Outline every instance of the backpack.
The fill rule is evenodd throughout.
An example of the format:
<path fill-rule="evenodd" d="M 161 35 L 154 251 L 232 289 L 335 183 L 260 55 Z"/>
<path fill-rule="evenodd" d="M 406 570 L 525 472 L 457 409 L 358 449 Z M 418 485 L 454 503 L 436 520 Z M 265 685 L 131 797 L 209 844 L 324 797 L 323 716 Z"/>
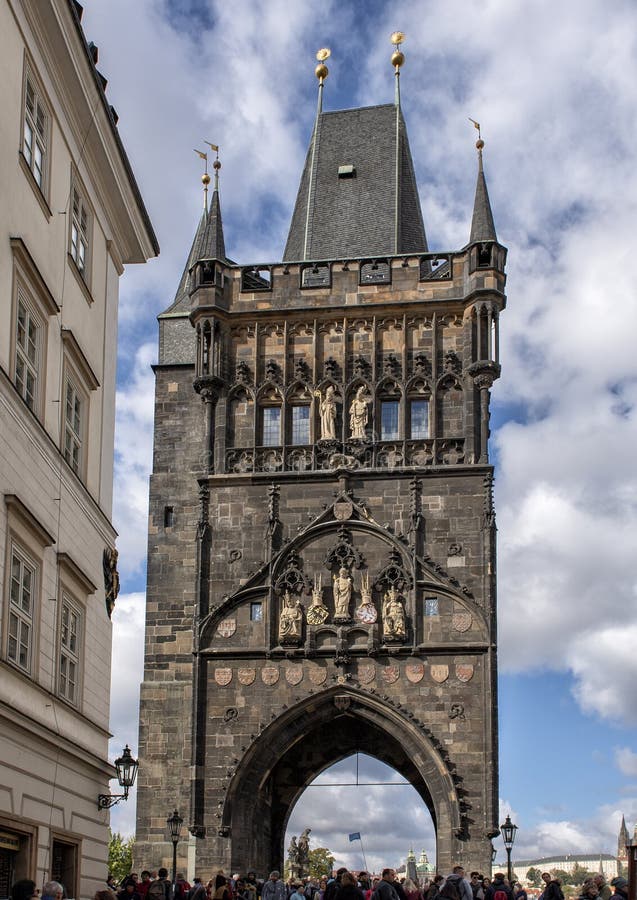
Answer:
<path fill-rule="evenodd" d="M 166 887 L 166 881 L 157 879 L 159 880 L 152 881 L 148 889 L 146 896 L 147 900 L 166 900 L 167 896 Z"/>
<path fill-rule="evenodd" d="M 495 892 L 493 900 L 509 900 L 505 891 L 501 889 L 499 889 L 495 891 Z"/>

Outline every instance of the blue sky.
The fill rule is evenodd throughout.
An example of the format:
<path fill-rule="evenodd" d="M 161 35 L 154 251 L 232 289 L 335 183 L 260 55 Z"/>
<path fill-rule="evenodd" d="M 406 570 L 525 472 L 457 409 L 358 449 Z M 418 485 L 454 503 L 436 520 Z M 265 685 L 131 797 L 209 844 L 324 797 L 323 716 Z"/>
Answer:
<path fill-rule="evenodd" d="M 637 401 L 637 308 L 634 275 L 636 201 L 637 8 L 631 0 L 616 0 L 611 9 L 601 0 L 488 0 L 397 0 L 393 2 L 194 2 L 177 4 L 162 0 L 86 0 L 85 33 L 100 46 L 99 66 L 109 80 L 108 97 L 120 113 L 120 129 L 163 249 L 159 260 L 127 270 L 121 285 L 116 504 L 123 592 L 114 615 L 113 750 L 136 740 L 136 685 L 141 679 L 147 487 L 152 441 L 153 364 L 157 345 L 156 315 L 171 303 L 201 211 L 200 162 L 192 151 L 206 140 L 221 144 L 221 194 L 227 251 L 236 261 L 254 263 L 280 259 L 317 103 L 314 52 L 323 45 L 332 48 L 323 107 L 333 109 L 392 101 L 394 88 L 389 35 L 398 28 L 406 33 L 402 96 L 430 248 L 458 249 L 468 240 L 476 172 L 474 117 L 482 124 L 485 167 L 498 236 L 508 248 L 508 306 L 501 319 L 502 377 L 493 391 L 492 439 L 499 535 L 501 806 L 519 825 L 519 855 L 614 849 L 622 811 L 631 827 L 637 819 L 637 588 L 635 568 Z M 359 805 L 368 825 L 378 812 L 389 827 L 365 844 L 368 860 L 397 864 L 410 843 L 433 852 L 431 822 L 416 803 L 405 818 L 392 788 L 368 790 Z M 331 846 L 345 864 L 360 864 L 340 830 L 333 831 L 335 791 L 328 787 L 312 802 L 313 842 Z M 129 832 L 135 827 L 131 803 L 113 810 L 113 826 Z M 298 806 L 290 826 L 302 830 L 308 807 Z"/>

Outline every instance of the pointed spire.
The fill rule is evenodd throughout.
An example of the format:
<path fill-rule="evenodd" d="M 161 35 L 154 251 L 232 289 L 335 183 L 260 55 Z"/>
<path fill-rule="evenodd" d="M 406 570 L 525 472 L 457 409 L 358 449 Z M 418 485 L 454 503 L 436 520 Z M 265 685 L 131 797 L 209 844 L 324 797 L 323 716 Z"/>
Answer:
<path fill-rule="evenodd" d="M 483 168 L 482 150 L 485 142 L 480 137 L 476 143 L 479 163 L 470 238 L 469 243 L 497 240 L 496 232 Z M 474 123 L 478 129 L 479 125 Z"/>
<path fill-rule="evenodd" d="M 191 289 L 190 278 L 190 272 L 197 261 L 204 259 L 217 259 L 221 261 L 227 261 L 222 223 L 218 184 L 218 174 L 221 164 L 217 158 L 214 162 L 215 178 L 212 199 L 208 209 L 208 186 L 211 180 L 207 170 L 207 156 L 200 151 L 196 150 L 199 156 L 206 161 L 206 171 L 202 177 L 202 182 L 204 186 L 204 206 L 187 260 L 172 304 L 169 309 L 174 311 L 177 306 L 189 305 L 189 293 Z M 213 149 L 218 149 L 213 144 Z"/>

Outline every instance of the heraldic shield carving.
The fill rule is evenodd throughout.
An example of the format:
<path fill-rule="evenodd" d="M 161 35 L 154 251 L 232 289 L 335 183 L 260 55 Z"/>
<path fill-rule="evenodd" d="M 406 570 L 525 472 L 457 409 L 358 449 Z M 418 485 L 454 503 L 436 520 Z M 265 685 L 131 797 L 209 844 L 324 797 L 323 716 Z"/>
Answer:
<path fill-rule="evenodd" d="M 449 666 L 445 664 L 436 664 L 430 666 L 430 670 L 431 676 L 434 681 L 438 683 L 444 683 L 448 679 L 449 675 Z"/>

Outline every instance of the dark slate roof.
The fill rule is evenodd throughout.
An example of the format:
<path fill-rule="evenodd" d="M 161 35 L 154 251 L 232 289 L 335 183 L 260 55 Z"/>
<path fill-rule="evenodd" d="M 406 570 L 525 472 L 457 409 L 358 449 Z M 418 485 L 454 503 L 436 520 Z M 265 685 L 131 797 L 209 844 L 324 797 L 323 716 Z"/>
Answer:
<path fill-rule="evenodd" d="M 190 271 L 197 261 L 204 259 L 215 259 L 226 261 L 225 246 L 219 197 L 219 192 L 214 190 L 209 211 L 203 210 L 185 267 L 182 274 L 173 302 L 165 312 L 173 313 L 183 310 L 190 310 Z"/>
<path fill-rule="evenodd" d="M 405 252 L 425 252 L 427 248 L 425 232 L 405 124 L 401 112 L 392 104 L 350 110 L 320 113 L 315 124 L 315 148 L 311 141 L 302 175 L 285 251 L 283 261 L 386 255 Z M 395 240 L 396 197 L 396 118 L 398 114 L 398 246 Z M 356 174 L 354 178 L 341 178 L 338 174 L 339 166 L 354 166 Z M 308 219 L 308 197 L 310 193 L 310 213 Z M 307 224 L 307 252 L 305 252 Z"/>
<path fill-rule="evenodd" d="M 497 240 L 496 233 L 482 162 L 482 152 L 479 150 L 479 167 L 474 204 L 470 238 L 469 243 L 482 241 Z"/>

